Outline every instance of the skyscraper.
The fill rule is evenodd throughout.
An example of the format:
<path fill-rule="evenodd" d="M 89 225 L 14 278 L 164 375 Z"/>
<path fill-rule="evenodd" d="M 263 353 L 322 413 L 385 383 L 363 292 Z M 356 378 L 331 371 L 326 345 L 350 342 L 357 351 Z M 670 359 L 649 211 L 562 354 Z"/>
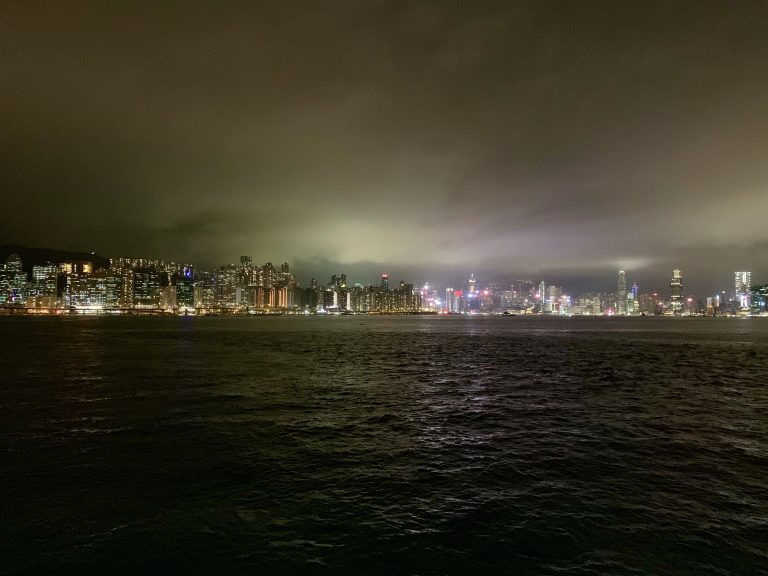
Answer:
<path fill-rule="evenodd" d="M 626 315 L 627 311 L 627 290 L 626 275 L 624 270 L 620 270 L 618 273 L 618 290 L 617 313 L 620 315 Z"/>
<path fill-rule="evenodd" d="M 455 298 L 455 293 L 454 289 L 449 287 L 450 288 L 446 288 L 445 295 L 445 303 L 444 307 L 446 311 L 452 313 L 457 312 Z"/>
<path fill-rule="evenodd" d="M 468 290 L 471 294 L 476 292 L 476 280 L 473 273 L 472 272 L 468 281 Z"/>
<path fill-rule="evenodd" d="M 751 288 L 750 291 L 751 313 L 755 315 L 761 315 L 768 314 L 768 283 Z"/>
<path fill-rule="evenodd" d="M 389 280 L 388 273 L 383 273 L 381 276 L 381 288 L 384 292 L 389 291 Z"/>
<path fill-rule="evenodd" d="M 751 272 L 747 271 L 737 271 L 735 274 L 735 298 L 740 309 L 746 309 L 750 307 L 751 284 Z"/>
<path fill-rule="evenodd" d="M 681 271 L 678 269 L 674 269 L 672 279 L 670 283 L 670 308 L 673 314 L 677 315 L 682 312 L 683 282 Z"/>

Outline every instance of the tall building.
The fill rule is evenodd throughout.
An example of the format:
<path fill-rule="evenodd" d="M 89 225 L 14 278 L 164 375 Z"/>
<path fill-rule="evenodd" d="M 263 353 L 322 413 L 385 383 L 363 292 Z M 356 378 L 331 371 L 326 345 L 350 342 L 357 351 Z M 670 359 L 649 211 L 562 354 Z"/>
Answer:
<path fill-rule="evenodd" d="M 750 290 L 751 313 L 755 315 L 763 315 L 768 314 L 768 284 L 752 287 Z"/>
<path fill-rule="evenodd" d="M 475 293 L 477 290 L 477 283 L 473 273 L 472 272 L 468 281 L 468 291 L 471 293 Z"/>
<path fill-rule="evenodd" d="M 751 280 L 751 272 L 747 271 L 737 271 L 735 274 L 735 299 L 740 309 L 744 310 L 750 308 Z"/>
<path fill-rule="evenodd" d="M 452 313 L 457 312 L 457 308 L 455 298 L 455 293 L 454 289 L 449 287 L 450 288 L 446 288 L 445 295 L 445 300 L 444 307 L 447 312 Z"/>
<path fill-rule="evenodd" d="M 172 282 L 176 288 L 176 305 L 180 307 L 190 308 L 194 307 L 194 271 L 192 266 L 184 266 L 180 272 L 174 273 Z"/>
<path fill-rule="evenodd" d="M 624 270 L 620 270 L 618 273 L 617 310 L 617 314 L 622 315 L 627 315 L 627 289 L 626 274 Z"/>
<path fill-rule="evenodd" d="M 32 283 L 28 305 L 38 307 L 53 307 L 56 305 L 58 286 L 58 266 L 50 262 L 47 262 L 41 265 L 35 265 L 32 269 Z"/>
<path fill-rule="evenodd" d="M 672 279 L 670 283 L 670 309 L 672 313 L 676 315 L 681 314 L 682 310 L 683 290 L 683 279 L 681 271 L 678 269 L 674 269 Z"/>
<path fill-rule="evenodd" d="M 245 267 L 249 267 L 252 266 L 252 257 L 250 256 L 241 256 L 240 258 L 240 262 L 241 266 Z"/>
<path fill-rule="evenodd" d="M 4 264 L 0 265 L 0 304 L 4 304 L 23 305 L 26 295 L 26 274 L 22 269 L 22 259 L 15 253 L 9 256 Z"/>
<path fill-rule="evenodd" d="M 91 274 L 80 274 L 81 278 L 85 281 L 86 291 L 86 305 L 91 307 L 112 308 L 119 307 L 122 290 L 122 279 L 120 275 L 114 271 L 101 269 Z"/>
<path fill-rule="evenodd" d="M 160 304 L 160 295 L 161 281 L 160 272 L 154 268 L 146 267 L 148 268 L 135 268 L 133 271 L 133 282 L 134 306 L 138 308 L 157 308 Z"/>
<path fill-rule="evenodd" d="M 383 273 L 381 276 L 381 282 L 380 286 L 383 291 L 389 291 L 389 280 L 388 273 Z"/>
<path fill-rule="evenodd" d="M 217 306 L 221 308 L 233 309 L 237 307 L 238 303 L 238 287 L 242 287 L 240 271 L 237 267 L 231 265 L 220 267 L 216 275 L 215 285 Z"/>

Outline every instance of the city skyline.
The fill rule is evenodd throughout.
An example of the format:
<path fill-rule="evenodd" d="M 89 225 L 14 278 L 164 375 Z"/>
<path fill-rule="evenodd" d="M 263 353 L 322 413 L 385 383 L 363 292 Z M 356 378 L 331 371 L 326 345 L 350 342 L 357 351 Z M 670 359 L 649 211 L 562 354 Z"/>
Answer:
<path fill-rule="evenodd" d="M 522 279 L 518 276 L 477 278 L 472 271 L 464 279 L 443 285 L 426 280 L 390 282 L 390 273 L 382 272 L 376 281 L 360 281 L 343 271 L 313 277 L 303 285 L 287 260 L 277 266 L 270 261 L 259 266 L 250 255 L 241 255 L 238 263 L 223 264 L 210 270 L 190 262 L 177 262 L 166 259 L 113 257 L 108 259 L 94 253 L 70 252 L 0 245 L 0 307 L 23 308 L 31 310 L 52 310 L 151 309 L 182 312 L 211 310 L 245 312 L 261 310 L 278 310 L 298 312 L 445 313 L 522 313 L 533 314 L 633 316 L 642 315 L 741 314 L 764 314 L 768 284 L 752 284 L 752 271 L 734 271 L 733 291 L 717 289 L 704 295 L 692 293 L 680 268 L 673 269 L 667 290 L 654 286 L 641 288 L 633 277 L 631 290 L 627 290 L 627 271 L 619 270 L 615 291 L 596 284 L 583 291 L 546 279 Z"/>
<path fill-rule="evenodd" d="M 428 283 L 442 287 L 466 286 L 470 278 L 476 282 L 475 276 L 480 277 L 484 282 L 517 281 L 523 280 L 538 281 L 546 278 L 549 283 L 566 287 L 570 293 L 590 292 L 594 290 L 619 292 L 616 283 L 616 274 L 624 275 L 624 289 L 626 294 L 627 276 L 636 289 L 638 283 L 643 286 L 643 290 L 663 294 L 669 292 L 669 281 L 670 271 L 658 269 L 587 271 L 578 276 L 551 273 L 528 274 L 511 271 L 505 272 L 482 270 L 478 273 L 473 268 L 446 267 L 442 269 L 433 266 L 423 268 L 401 264 L 385 268 L 372 262 L 361 266 L 352 265 L 336 267 L 344 270 L 350 284 L 364 284 L 379 277 L 383 270 L 393 271 L 392 276 L 398 279 L 406 278 L 417 284 Z M 734 287 L 733 274 L 746 274 L 741 281 L 749 284 L 753 272 L 736 272 L 724 270 L 712 276 L 717 280 L 712 284 L 706 284 L 699 278 L 689 275 L 686 281 L 686 295 L 709 295 L 725 293 L 732 297 L 740 291 Z M 252 261 L 259 261 L 252 256 L 233 256 L 222 262 L 194 262 L 165 255 L 150 254 L 126 256 L 131 259 L 144 259 L 194 265 L 198 269 L 212 271 L 222 266 L 236 265 L 241 258 L 248 258 Z M 303 267 L 307 264 L 300 260 L 292 265 L 299 283 L 306 286 L 314 279 L 321 279 L 333 273 L 335 264 L 312 262 L 308 269 Z M 4 257 L 13 254 L 17 249 L 50 252 L 50 248 L 31 248 L 16 244 L 0 245 L 0 265 Z M 56 248 L 52 252 L 66 252 L 83 255 L 81 259 L 90 254 L 105 263 L 112 259 L 96 251 L 63 251 Z M 757 285 L 768 275 L 756 273 Z M 278 261 L 267 258 L 265 262 Z M 672 270 L 682 268 L 675 265 Z"/>
<path fill-rule="evenodd" d="M 277 250 L 310 275 L 329 269 L 357 269 L 364 278 L 386 269 L 410 278 L 417 272 L 443 283 L 467 269 L 486 276 L 511 273 L 590 285 L 615 281 L 616 269 L 631 272 L 642 284 L 664 285 L 668 269 L 684 268 L 696 293 L 721 285 L 724 272 L 749 269 L 758 278 L 768 275 L 768 229 L 764 224 L 768 167 L 764 144 L 768 126 L 767 11 L 758 3 L 644 3 L 642 7 L 600 2 L 514 5 L 500 2 L 447 6 L 443 3 L 260 6 L 236 4 L 184 6 L 184 19 L 161 7 L 112 5 L 93 11 L 86 3 L 42 5 L 9 1 L 0 8 L 0 41 L 8 57 L 0 63 L 5 89 L 0 99 L 2 168 L 0 182 L 12 200 L 1 216 L 0 244 L 50 245 L 120 254 L 168 254 L 179 260 L 216 264 L 244 250 L 264 262 Z"/>

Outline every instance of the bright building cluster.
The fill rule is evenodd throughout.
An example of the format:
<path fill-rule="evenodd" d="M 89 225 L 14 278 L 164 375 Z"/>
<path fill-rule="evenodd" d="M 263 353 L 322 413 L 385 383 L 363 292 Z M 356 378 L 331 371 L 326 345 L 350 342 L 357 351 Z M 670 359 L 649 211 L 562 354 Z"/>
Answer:
<path fill-rule="evenodd" d="M 587 292 L 574 296 L 567 293 L 563 287 L 541 281 L 517 280 L 502 289 L 497 282 L 489 282 L 481 287 L 472 273 L 463 288 L 449 287 L 445 289 L 445 298 L 440 302 L 436 292 L 424 301 L 432 308 L 446 314 L 514 314 L 636 316 L 663 315 L 678 316 L 712 315 L 733 316 L 768 315 L 768 284 L 751 286 L 751 272 L 735 272 L 734 292 L 723 291 L 706 298 L 705 303 L 685 292 L 683 275 L 681 269 L 674 269 L 671 274 L 668 291 L 665 296 L 661 291 L 641 292 L 636 281 L 628 288 L 627 272 L 623 270 L 618 271 L 616 290 Z"/>
<path fill-rule="evenodd" d="M 427 283 L 420 287 L 402 281 L 392 285 L 386 272 L 374 284 L 348 283 L 346 274 L 332 275 L 326 284 L 311 279 L 308 287 L 301 287 L 286 261 L 278 268 L 269 262 L 259 266 L 248 256 L 242 256 L 238 264 L 228 264 L 211 271 L 202 270 L 192 264 L 145 258 L 113 258 L 100 267 L 90 260 L 68 260 L 25 264 L 17 254 L 11 254 L 0 266 L 0 311 L 7 313 L 121 313 L 224 314 L 309 313 L 322 314 L 407 314 L 417 313 L 462 314 L 634 316 L 662 315 L 683 316 L 706 315 L 751 316 L 768 315 L 768 284 L 752 286 L 750 271 L 735 271 L 732 292 L 724 290 L 700 300 L 685 291 L 684 276 L 679 268 L 671 272 L 668 291 L 640 291 L 637 281 L 629 282 L 627 271 L 619 270 L 615 290 L 587 292 L 572 296 L 563 287 L 540 280 L 517 280 L 507 283 L 494 281 L 480 282 L 473 273 L 460 287 L 438 288 Z"/>
<path fill-rule="evenodd" d="M 286 261 L 278 269 L 269 262 L 261 266 L 254 265 L 251 256 L 241 256 L 239 264 L 224 265 L 213 271 L 201 271 L 193 265 L 155 259 L 133 258 L 112 258 L 106 268 L 94 269 L 94 262 L 77 260 L 54 263 L 33 264 L 27 271 L 20 256 L 12 253 L 0 267 L 0 308 L 12 312 L 43 313 L 167 313 L 190 314 L 325 313 L 416 313 L 421 311 L 421 293 L 405 281 L 391 289 L 387 273 L 382 275 L 380 284 L 364 286 L 360 284 L 348 286 L 345 275 L 333 276 L 328 284 L 321 285 L 313 279 L 307 288 L 300 287 Z"/>

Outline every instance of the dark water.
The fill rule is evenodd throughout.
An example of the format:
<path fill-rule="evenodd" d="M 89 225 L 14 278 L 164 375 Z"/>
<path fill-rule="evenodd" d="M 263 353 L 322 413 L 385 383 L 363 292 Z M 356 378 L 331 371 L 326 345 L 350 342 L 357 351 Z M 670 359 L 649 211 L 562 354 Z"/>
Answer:
<path fill-rule="evenodd" d="M 768 558 L 768 320 L 667 319 L 405 318 L 377 317 L 295 318 L 5 318 L 0 321 L 0 573 L 20 574 L 765 574 Z"/>

